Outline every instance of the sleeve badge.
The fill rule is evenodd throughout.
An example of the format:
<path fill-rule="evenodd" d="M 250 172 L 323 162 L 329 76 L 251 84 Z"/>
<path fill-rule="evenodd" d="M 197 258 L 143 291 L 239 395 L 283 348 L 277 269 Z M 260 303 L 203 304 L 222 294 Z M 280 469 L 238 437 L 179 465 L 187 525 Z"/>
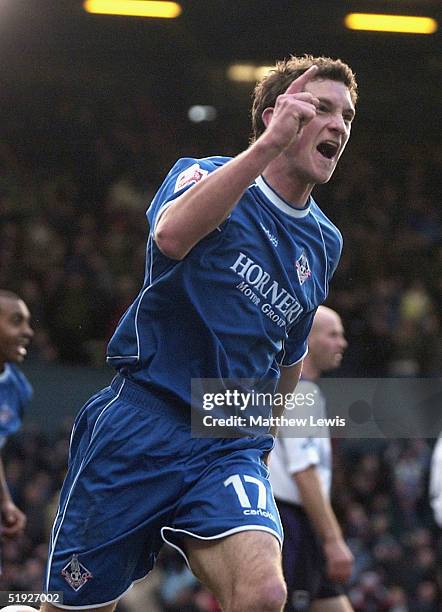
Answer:
<path fill-rule="evenodd" d="M 176 181 L 174 192 L 176 192 L 188 185 L 197 183 L 208 174 L 208 170 L 202 169 L 198 163 L 193 164 L 193 165 L 181 172 Z"/>

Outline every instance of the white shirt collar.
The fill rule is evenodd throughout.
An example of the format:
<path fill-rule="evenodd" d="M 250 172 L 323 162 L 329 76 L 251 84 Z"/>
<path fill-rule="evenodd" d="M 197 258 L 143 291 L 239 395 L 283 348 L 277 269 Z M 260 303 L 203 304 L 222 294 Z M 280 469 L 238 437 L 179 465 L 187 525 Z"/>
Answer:
<path fill-rule="evenodd" d="M 311 198 L 309 198 L 308 203 L 305 208 L 299 209 L 290 205 L 275 192 L 268 184 L 262 176 L 258 176 L 255 181 L 255 183 L 262 192 L 272 203 L 276 207 L 283 212 L 295 218 L 302 218 L 309 214 L 310 208 Z"/>

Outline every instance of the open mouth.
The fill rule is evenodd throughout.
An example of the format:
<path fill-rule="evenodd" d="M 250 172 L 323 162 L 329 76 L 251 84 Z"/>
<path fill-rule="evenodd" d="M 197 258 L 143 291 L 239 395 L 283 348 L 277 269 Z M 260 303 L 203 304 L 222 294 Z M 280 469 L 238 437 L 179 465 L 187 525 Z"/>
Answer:
<path fill-rule="evenodd" d="M 339 146 L 337 143 L 330 141 L 325 141 L 320 143 L 317 147 L 318 152 L 324 157 L 328 159 L 333 159 L 338 152 Z"/>
<path fill-rule="evenodd" d="M 17 345 L 17 350 L 18 354 L 24 357 L 27 355 L 27 348 L 29 344 L 29 341 L 25 340 L 24 340 Z"/>

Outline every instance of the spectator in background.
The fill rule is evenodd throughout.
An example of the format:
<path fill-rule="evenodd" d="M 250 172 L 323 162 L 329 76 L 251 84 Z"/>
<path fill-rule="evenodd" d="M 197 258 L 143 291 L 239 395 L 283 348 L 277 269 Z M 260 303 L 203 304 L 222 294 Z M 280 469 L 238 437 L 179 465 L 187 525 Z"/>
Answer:
<path fill-rule="evenodd" d="M 0 290 L 0 448 L 3 446 L 8 436 L 16 432 L 21 424 L 24 409 L 32 394 L 32 388 L 23 373 L 17 368 L 17 364 L 22 363 L 27 353 L 27 348 L 33 336 L 33 332 L 30 322 L 30 313 L 25 303 L 15 294 L 8 291 Z M 10 537 L 16 537 L 22 533 L 26 522 L 26 518 L 22 511 L 16 506 L 11 496 L 6 480 L 3 463 L 0 456 L 0 494 L 1 534 Z"/>
<path fill-rule="evenodd" d="M 271 482 L 284 529 L 285 537 L 283 548 L 283 568 L 288 590 L 286 611 L 349 612 L 352 608 L 340 584 L 348 580 L 352 572 L 353 556 L 343 538 L 342 532 L 330 503 L 330 496 L 332 469 L 332 451 L 328 431 L 321 431 L 323 437 L 285 437 L 283 433 L 276 440 L 271 459 Z M 308 341 L 309 351 L 304 360 L 302 378 L 295 392 L 302 394 L 314 393 L 316 398 L 315 414 L 320 417 L 325 416 L 325 399 L 316 383 L 322 373 L 338 367 L 347 344 L 341 320 L 337 312 L 320 305 L 315 317 Z"/>

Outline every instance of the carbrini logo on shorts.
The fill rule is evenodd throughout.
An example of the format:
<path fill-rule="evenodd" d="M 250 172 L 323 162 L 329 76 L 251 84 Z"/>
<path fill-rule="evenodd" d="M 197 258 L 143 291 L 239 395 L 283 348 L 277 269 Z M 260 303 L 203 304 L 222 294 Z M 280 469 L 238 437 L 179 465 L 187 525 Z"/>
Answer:
<path fill-rule="evenodd" d="M 92 573 L 82 564 L 78 561 L 78 556 L 74 554 L 68 564 L 62 569 L 61 573 L 64 578 L 69 585 L 73 590 L 77 591 L 82 588 L 87 581 L 94 577 L 93 576 Z"/>

